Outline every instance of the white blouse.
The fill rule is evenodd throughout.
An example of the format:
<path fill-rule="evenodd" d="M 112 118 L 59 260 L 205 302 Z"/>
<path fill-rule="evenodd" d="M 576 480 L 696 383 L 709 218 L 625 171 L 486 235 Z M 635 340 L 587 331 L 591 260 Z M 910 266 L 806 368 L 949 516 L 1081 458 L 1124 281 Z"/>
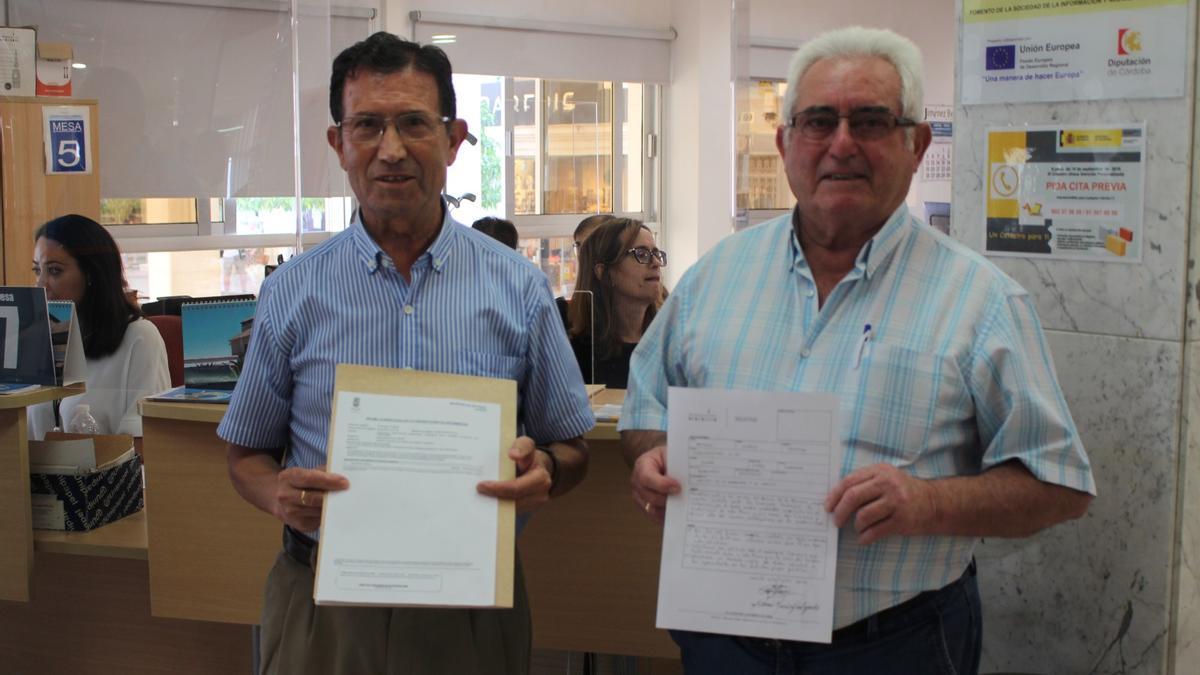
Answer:
<path fill-rule="evenodd" d="M 97 359 L 87 359 L 86 393 L 61 400 L 60 419 L 65 431 L 78 404 L 88 404 L 101 434 L 129 434 L 136 437 L 142 437 L 142 421 L 136 403 L 141 398 L 167 390 L 171 385 L 166 350 L 160 334 L 154 324 L 144 319 L 138 319 L 128 325 L 118 349 L 110 355 Z M 29 407 L 29 438 L 39 440 L 55 425 L 52 403 L 48 402 Z"/>

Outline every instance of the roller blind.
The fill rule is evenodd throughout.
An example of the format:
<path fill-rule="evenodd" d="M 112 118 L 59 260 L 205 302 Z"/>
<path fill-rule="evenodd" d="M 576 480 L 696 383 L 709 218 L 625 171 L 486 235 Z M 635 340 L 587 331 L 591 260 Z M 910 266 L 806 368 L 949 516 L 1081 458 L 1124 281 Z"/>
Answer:
<path fill-rule="evenodd" d="M 296 137 L 293 122 L 293 60 L 290 3 L 254 2 L 107 0 L 9 0 L 9 18 L 12 25 L 37 25 L 39 42 L 71 42 L 76 59 L 88 68 L 74 71 L 74 96 L 98 99 L 100 112 L 101 190 L 103 197 L 211 196 L 219 197 L 288 196 L 295 194 L 296 138 L 299 142 L 302 196 L 341 195 L 342 174 L 324 139 L 328 120 L 328 81 L 331 59 L 339 50 L 369 35 L 370 20 L 366 11 L 357 16 L 333 16 L 327 1 L 303 0 L 297 17 L 300 132 Z"/>
<path fill-rule="evenodd" d="M 434 42 L 435 35 L 453 35 L 455 41 L 438 44 L 449 56 L 455 72 L 464 73 L 595 81 L 621 81 L 667 84 L 670 76 L 670 41 L 666 39 L 587 34 L 554 30 L 552 25 L 526 29 L 511 25 L 505 27 L 465 25 L 447 19 L 431 20 L 420 19 L 414 23 L 414 38 L 421 43 Z"/>
<path fill-rule="evenodd" d="M 753 45 L 749 47 L 748 52 L 749 60 L 748 75 L 754 79 L 786 80 L 791 58 L 798 47 L 799 40 L 796 47 L 780 46 L 767 46 Z"/>

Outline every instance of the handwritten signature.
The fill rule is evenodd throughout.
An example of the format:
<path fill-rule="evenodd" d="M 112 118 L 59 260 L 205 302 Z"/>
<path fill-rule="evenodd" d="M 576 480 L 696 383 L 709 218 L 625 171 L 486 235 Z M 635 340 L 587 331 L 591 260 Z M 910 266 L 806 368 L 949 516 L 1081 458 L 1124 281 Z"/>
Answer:
<path fill-rule="evenodd" d="M 778 610 L 790 615 L 798 614 L 802 615 L 822 609 L 819 604 L 803 600 L 795 600 L 788 598 L 794 593 L 786 584 L 774 583 L 762 586 L 758 590 L 758 597 L 751 602 L 751 607 L 756 609 L 767 608 Z"/>

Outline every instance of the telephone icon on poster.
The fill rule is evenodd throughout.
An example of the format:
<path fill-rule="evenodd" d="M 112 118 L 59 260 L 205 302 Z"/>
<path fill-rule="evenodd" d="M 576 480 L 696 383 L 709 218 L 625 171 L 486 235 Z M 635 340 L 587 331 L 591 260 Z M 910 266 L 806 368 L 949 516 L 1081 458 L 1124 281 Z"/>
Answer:
<path fill-rule="evenodd" d="M 1016 169 L 1010 165 L 1001 165 L 994 170 L 992 174 L 992 190 L 1001 197 L 1006 198 L 1012 197 L 1016 192 L 1020 179 Z"/>

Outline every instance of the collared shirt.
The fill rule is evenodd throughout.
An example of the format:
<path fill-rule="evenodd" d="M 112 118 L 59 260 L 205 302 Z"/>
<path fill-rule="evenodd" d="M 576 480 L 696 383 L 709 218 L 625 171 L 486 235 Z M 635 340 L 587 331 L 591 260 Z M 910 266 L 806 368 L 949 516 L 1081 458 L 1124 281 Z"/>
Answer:
<path fill-rule="evenodd" d="M 794 233 L 792 216 L 781 217 L 725 239 L 687 271 L 634 352 L 620 429 L 666 430 L 668 386 L 835 393 L 840 399 L 841 437 L 845 450 L 840 473 L 886 461 L 921 479 L 977 474 L 1008 460 L 1019 460 L 1040 480 L 1095 494 L 1090 465 L 1056 379 L 1050 355 L 1029 294 L 986 259 L 912 217 L 903 204 L 859 254 L 855 265 L 819 307 L 815 280 Z M 852 522 L 840 531 L 834 625 L 839 628 L 959 578 L 971 559 L 976 538 L 943 536 L 890 537 L 866 547 L 858 544 Z"/>
<path fill-rule="evenodd" d="M 585 390 L 544 274 L 517 253 L 482 234 L 453 221 L 447 213 L 435 241 L 413 264 L 408 282 L 355 216 L 349 228 L 316 248 L 287 262 L 263 282 L 246 362 L 217 435 L 229 442 L 253 448 L 288 448 L 285 466 L 324 467 L 336 363 L 347 363 L 513 379 L 518 384 L 518 426 L 541 443 L 581 436 L 595 424 Z"/>

